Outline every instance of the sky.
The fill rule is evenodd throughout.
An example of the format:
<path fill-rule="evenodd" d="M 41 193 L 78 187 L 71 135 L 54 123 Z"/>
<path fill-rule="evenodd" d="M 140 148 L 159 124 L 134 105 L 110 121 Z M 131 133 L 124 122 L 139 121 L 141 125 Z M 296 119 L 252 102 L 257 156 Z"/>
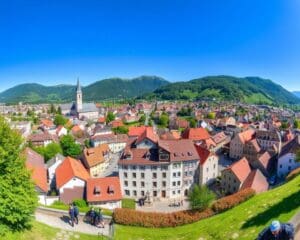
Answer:
<path fill-rule="evenodd" d="M 45 1 L 35 0 L 10 0 L 0 2 L 0 92 L 21 83 L 40 83 L 45 85 L 68 84 L 75 84 L 78 76 L 83 86 L 99 80 L 111 77 L 133 78 L 142 75 L 158 75 L 170 81 L 185 81 L 208 75 L 258 76 L 272 80 L 289 90 L 300 90 L 300 0 L 294 0 L 202 0 L 89 0 L 52 0 Z"/>

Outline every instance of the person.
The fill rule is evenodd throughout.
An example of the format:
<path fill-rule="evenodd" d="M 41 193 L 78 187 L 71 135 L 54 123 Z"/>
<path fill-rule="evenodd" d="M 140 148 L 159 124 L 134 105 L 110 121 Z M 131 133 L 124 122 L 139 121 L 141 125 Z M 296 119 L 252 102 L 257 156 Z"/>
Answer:
<path fill-rule="evenodd" d="M 109 236 L 113 237 L 114 235 L 114 222 L 112 217 L 109 223 Z"/>
<path fill-rule="evenodd" d="M 74 213 L 74 218 L 76 221 L 75 220 L 76 224 L 78 224 L 78 220 L 79 210 L 77 206 L 73 203 Z"/>
<path fill-rule="evenodd" d="M 294 240 L 294 228 L 292 224 L 290 223 L 281 223 L 277 220 L 274 220 L 269 227 L 266 228 L 258 235 L 257 240 Z"/>
<path fill-rule="evenodd" d="M 104 228 L 104 221 L 103 216 L 101 212 L 101 210 L 100 208 L 96 214 L 96 224 L 94 224 L 98 227 L 100 227 Z"/>
<path fill-rule="evenodd" d="M 75 213 L 74 208 L 72 204 L 69 205 L 69 209 L 70 223 L 73 228 L 74 226 Z"/>
<path fill-rule="evenodd" d="M 90 223 L 91 225 L 95 225 L 96 212 L 95 212 L 94 208 L 91 208 L 89 215 L 90 219 Z"/>

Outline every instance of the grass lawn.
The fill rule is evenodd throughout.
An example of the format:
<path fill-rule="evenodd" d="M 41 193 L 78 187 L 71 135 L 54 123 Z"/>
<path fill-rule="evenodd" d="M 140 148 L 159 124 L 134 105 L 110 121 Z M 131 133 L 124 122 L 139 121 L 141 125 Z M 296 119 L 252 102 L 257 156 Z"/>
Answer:
<path fill-rule="evenodd" d="M 136 240 L 161 239 L 197 240 L 203 238 L 203 239 L 220 240 L 228 239 L 251 240 L 255 239 L 258 233 L 274 219 L 278 219 L 283 222 L 288 221 L 296 212 L 300 210 L 300 175 L 297 178 L 277 188 L 255 196 L 249 200 L 234 208 L 228 211 L 210 218 L 191 224 L 174 228 L 167 228 L 157 229 L 136 227 L 124 226 L 118 225 L 116 229 L 116 239 Z"/>
<path fill-rule="evenodd" d="M 124 198 L 126 199 L 122 199 L 122 208 L 124 208 L 135 209 L 136 205 L 135 200 L 133 199 L 128 199 Z"/>
<path fill-rule="evenodd" d="M 30 231 L 26 231 L 21 233 L 11 233 L 3 238 L 3 239 L 8 240 L 53 240 L 57 233 L 61 231 L 60 229 L 52 228 L 44 224 L 35 221 L 34 220 L 32 229 Z M 100 237 L 91 235 L 76 233 L 73 234 L 77 234 L 80 236 L 79 240 L 98 240 L 103 238 Z M 70 237 L 69 240 L 75 240 L 74 235 L 72 236 L 74 237 Z M 108 239 L 104 237 L 103 239 L 104 239 Z"/>

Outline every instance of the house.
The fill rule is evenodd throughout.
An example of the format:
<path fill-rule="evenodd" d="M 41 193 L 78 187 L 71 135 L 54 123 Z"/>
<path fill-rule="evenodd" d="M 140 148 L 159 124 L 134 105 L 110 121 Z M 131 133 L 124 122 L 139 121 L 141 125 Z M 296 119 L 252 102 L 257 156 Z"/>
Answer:
<path fill-rule="evenodd" d="M 257 141 L 262 149 L 264 150 L 268 150 L 274 146 L 274 144 L 280 153 L 282 146 L 282 144 L 281 137 L 279 132 L 275 130 L 256 130 L 256 137 Z"/>
<path fill-rule="evenodd" d="M 245 143 L 243 149 L 243 156 L 246 157 L 250 164 L 256 160 L 258 159 L 261 154 L 262 150 L 259 145 L 256 139 L 256 138 L 253 139 Z"/>
<path fill-rule="evenodd" d="M 46 131 L 50 133 L 50 134 L 54 134 L 55 132 L 56 127 L 52 120 L 48 119 L 42 119 L 40 122 L 40 128 L 44 131 Z"/>
<path fill-rule="evenodd" d="M 48 180 L 51 189 L 55 189 L 56 185 L 55 174 L 56 168 L 62 163 L 65 158 L 64 156 L 58 153 L 54 157 L 47 161 L 46 165 L 48 169 Z"/>
<path fill-rule="evenodd" d="M 152 127 L 147 127 L 143 133 L 138 137 L 135 143 L 136 147 L 139 148 L 155 148 L 158 140 L 158 136 L 154 133 L 154 131 Z"/>
<path fill-rule="evenodd" d="M 128 136 L 131 137 L 138 137 L 142 134 L 143 134 L 147 127 L 146 126 L 134 127 L 136 126 L 131 126 L 130 128 L 129 126 Z"/>
<path fill-rule="evenodd" d="M 231 158 L 238 159 L 242 157 L 243 156 L 244 148 L 245 144 L 249 141 L 253 139 L 255 135 L 255 131 L 253 129 L 249 129 L 237 134 L 236 134 L 230 143 L 230 153 L 229 153 Z"/>
<path fill-rule="evenodd" d="M 83 162 L 85 166 L 89 171 L 91 177 L 99 177 L 105 171 L 109 164 L 109 148 L 108 144 L 101 144 L 96 147 L 92 148 L 85 148 L 83 152 Z"/>
<path fill-rule="evenodd" d="M 243 183 L 240 190 L 243 190 L 249 188 L 253 189 L 256 193 L 259 193 L 267 191 L 269 187 L 269 185 L 266 178 L 265 177 L 258 168 L 254 170 L 252 170 L 246 179 Z"/>
<path fill-rule="evenodd" d="M 264 176 L 269 177 L 272 170 L 274 168 L 273 163 L 275 161 L 272 161 L 273 159 L 271 155 L 268 151 L 266 151 L 262 154 L 256 159 L 254 161 L 250 162 L 251 167 L 254 169 L 258 169 L 262 172 Z"/>
<path fill-rule="evenodd" d="M 68 134 L 68 130 L 63 126 L 61 125 L 57 127 L 56 130 L 56 135 L 59 137 L 61 137 Z"/>
<path fill-rule="evenodd" d="M 218 156 L 212 152 L 198 145 L 194 145 L 197 151 L 200 158 L 200 165 L 199 184 L 202 185 L 206 184 L 208 185 L 215 181 L 215 180 L 218 175 Z"/>
<path fill-rule="evenodd" d="M 231 194 L 239 191 L 242 185 L 247 178 L 251 171 L 251 169 L 247 159 L 245 157 L 234 163 L 227 168 L 222 171 L 221 176 L 221 187 L 222 189 L 226 194 L 229 193 Z"/>
<path fill-rule="evenodd" d="M 125 147 L 128 140 L 128 136 L 125 134 L 118 134 L 116 135 L 112 134 L 109 134 L 105 135 L 98 135 L 91 137 L 91 145 L 94 147 L 96 147 L 101 144 L 108 144 L 109 148 L 112 153 L 116 153 L 121 151 L 124 150 Z"/>
<path fill-rule="evenodd" d="M 58 142 L 58 137 L 47 132 L 41 132 L 43 133 L 38 133 L 30 135 L 28 139 L 28 141 L 32 143 L 35 146 L 47 146 L 49 144 L 54 142 Z"/>
<path fill-rule="evenodd" d="M 189 123 L 186 119 L 180 118 L 174 117 L 176 118 L 170 119 L 169 124 L 169 128 L 172 129 L 185 129 L 189 127 Z"/>
<path fill-rule="evenodd" d="M 35 189 L 38 195 L 38 200 L 40 204 L 46 204 L 46 200 L 48 191 L 49 190 L 47 180 L 47 170 L 44 163 L 44 157 L 39 154 L 33 150 L 27 147 L 24 152 L 24 154 L 26 158 L 26 167 L 31 173 L 31 177 L 33 181 L 35 184 Z"/>
<path fill-rule="evenodd" d="M 207 139 L 210 138 L 210 134 L 208 132 L 205 128 L 187 128 L 184 132 L 183 130 L 182 137 L 184 139 L 189 139 L 194 141 L 195 142 L 199 142 Z"/>
<path fill-rule="evenodd" d="M 103 178 L 91 178 L 87 180 L 86 191 L 86 200 L 89 205 L 89 206 L 93 206 L 98 207 L 109 209 L 121 208 L 121 204 L 122 196 L 121 192 L 120 181 L 118 177 L 107 177 Z"/>
<path fill-rule="evenodd" d="M 56 184 L 56 188 L 59 190 L 60 200 L 61 201 L 67 204 L 71 203 L 75 199 L 83 199 L 84 195 L 84 191 L 86 184 L 87 179 L 91 177 L 88 172 L 84 167 L 80 161 L 70 157 L 66 157 L 62 163 L 57 167 L 55 172 Z"/>
<path fill-rule="evenodd" d="M 76 137 L 81 138 L 84 134 L 84 132 L 82 128 L 78 125 L 74 125 L 71 130 L 72 135 Z"/>
<path fill-rule="evenodd" d="M 15 129 L 20 132 L 21 135 L 25 138 L 26 138 L 30 135 L 32 131 L 30 130 L 32 130 L 31 126 L 31 122 L 23 121 L 19 122 L 11 122 L 10 125 L 12 129 Z"/>
<path fill-rule="evenodd" d="M 115 128 L 119 127 L 124 126 L 123 121 L 121 120 L 114 120 L 110 122 L 109 125 L 110 126 L 112 127 L 110 128 Z"/>
<path fill-rule="evenodd" d="M 295 138 L 282 147 L 282 150 L 278 157 L 277 170 L 277 175 L 278 177 L 283 178 L 291 171 L 299 167 L 300 167 L 300 162 L 296 162 L 296 155 L 300 150 L 300 135 L 296 135 Z"/>

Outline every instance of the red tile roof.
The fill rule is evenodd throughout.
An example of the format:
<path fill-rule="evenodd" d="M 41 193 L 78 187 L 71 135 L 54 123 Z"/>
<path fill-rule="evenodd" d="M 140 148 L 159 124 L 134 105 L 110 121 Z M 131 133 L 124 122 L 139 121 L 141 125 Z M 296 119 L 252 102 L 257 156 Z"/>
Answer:
<path fill-rule="evenodd" d="M 47 175 L 47 169 L 44 167 L 39 166 L 35 166 L 31 164 L 26 162 L 26 166 L 29 171 L 31 171 L 31 177 L 34 182 L 38 188 L 39 187 L 43 192 L 47 193 L 48 192 Z"/>
<path fill-rule="evenodd" d="M 239 180 L 242 184 L 244 182 L 250 173 L 251 171 L 248 161 L 245 157 L 236 162 L 231 165 L 226 169 L 224 170 L 230 170 Z"/>
<path fill-rule="evenodd" d="M 28 147 L 24 150 L 24 154 L 26 159 L 26 163 L 31 164 L 29 165 L 40 167 L 44 167 L 44 157 L 30 148 Z"/>
<path fill-rule="evenodd" d="M 271 161 L 271 156 L 269 152 L 267 152 L 267 151 L 263 153 L 258 159 L 258 161 L 262 164 L 265 169 L 267 169 L 269 165 L 270 159 Z"/>
<path fill-rule="evenodd" d="M 258 193 L 263 192 L 268 190 L 269 185 L 266 179 L 258 168 L 255 170 L 251 171 L 247 178 L 242 185 L 241 190 L 248 188 L 250 188 L 256 191 L 256 193 Z"/>
<path fill-rule="evenodd" d="M 189 139 L 198 141 L 203 140 L 210 138 L 210 136 L 207 130 L 203 128 L 188 128 L 183 132 L 182 137 L 185 139 Z"/>
<path fill-rule="evenodd" d="M 121 120 L 115 120 L 109 123 L 109 124 L 112 128 L 121 127 L 119 126 L 124 126 L 123 121 Z"/>
<path fill-rule="evenodd" d="M 213 154 L 210 151 L 198 145 L 195 145 L 195 147 L 200 158 L 200 164 L 203 165 L 211 154 Z"/>
<path fill-rule="evenodd" d="M 87 202 L 100 202 L 117 201 L 122 199 L 121 189 L 120 185 L 120 181 L 118 177 L 106 177 L 104 178 L 89 178 L 87 181 L 87 185 L 86 192 Z M 100 193 L 96 194 L 95 191 Z"/>
<path fill-rule="evenodd" d="M 137 136 L 137 137 L 144 133 L 144 132 L 146 128 L 146 126 L 142 126 L 138 127 L 131 126 L 130 128 L 129 126 L 128 136 Z"/>
<path fill-rule="evenodd" d="M 74 177 L 76 177 L 85 181 L 90 177 L 89 174 L 80 161 L 70 157 L 66 157 L 64 161 L 57 167 L 56 172 L 56 182 L 57 188 L 61 187 L 71 179 Z"/>
<path fill-rule="evenodd" d="M 105 117 L 99 117 L 98 120 L 99 123 L 105 123 L 106 121 Z"/>
<path fill-rule="evenodd" d="M 253 129 L 249 129 L 245 131 L 238 134 L 239 139 L 240 137 L 241 142 L 245 144 L 245 143 L 249 141 L 254 137 L 255 131 Z"/>
<path fill-rule="evenodd" d="M 148 139 L 152 141 L 154 143 L 156 143 L 158 141 L 158 137 L 154 132 L 152 127 L 147 127 L 143 133 L 139 136 L 136 142 L 137 144 L 141 142 L 142 141 L 147 138 Z"/>
<path fill-rule="evenodd" d="M 42 119 L 41 122 L 41 124 L 47 127 L 51 127 L 55 125 L 54 124 L 51 120 L 47 119 Z"/>

